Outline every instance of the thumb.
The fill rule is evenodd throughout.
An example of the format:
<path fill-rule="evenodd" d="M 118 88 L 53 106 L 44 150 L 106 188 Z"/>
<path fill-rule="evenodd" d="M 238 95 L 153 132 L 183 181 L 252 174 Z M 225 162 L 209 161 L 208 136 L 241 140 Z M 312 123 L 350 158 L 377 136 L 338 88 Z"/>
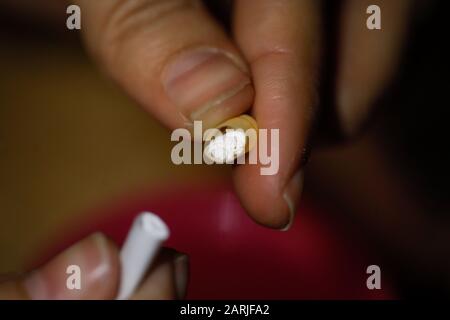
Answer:
<path fill-rule="evenodd" d="M 119 275 L 119 265 L 118 252 L 116 247 L 100 233 L 96 233 L 91 236 L 77 243 L 60 254 L 40 268 L 20 278 L 0 283 L 0 300 L 7 299 L 36 299 L 40 300 L 47 299 L 110 299 L 114 298 L 117 290 Z M 68 287 L 69 277 L 76 276 L 77 272 L 79 276 L 79 286 Z M 71 269 L 70 266 L 76 266 L 78 269 Z"/>
<path fill-rule="evenodd" d="M 190 127 L 194 120 L 202 120 L 204 127 L 212 127 L 230 118 L 245 112 L 252 104 L 254 92 L 246 66 L 235 47 L 228 38 L 224 31 L 210 16 L 199 0 L 158 0 L 104 1 L 78 0 L 82 14 L 82 28 L 85 40 L 89 49 L 109 74 L 140 104 L 169 128 Z"/>

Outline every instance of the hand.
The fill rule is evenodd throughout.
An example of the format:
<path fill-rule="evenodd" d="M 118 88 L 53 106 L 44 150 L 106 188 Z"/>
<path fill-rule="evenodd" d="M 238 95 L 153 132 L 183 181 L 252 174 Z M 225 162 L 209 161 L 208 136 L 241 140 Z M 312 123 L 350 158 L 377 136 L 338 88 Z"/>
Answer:
<path fill-rule="evenodd" d="M 234 0 L 232 31 L 233 38 L 227 35 L 222 26 L 211 17 L 200 1 L 180 0 L 154 0 L 104 1 L 76 0 L 82 11 L 82 28 L 87 46 L 103 67 L 136 101 L 169 128 L 190 127 L 194 120 L 202 120 L 204 127 L 209 127 L 250 110 L 261 128 L 280 130 L 280 168 L 277 174 L 270 176 L 260 176 L 260 165 L 240 165 L 234 171 L 234 183 L 242 204 L 255 221 L 274 228 L 287 228 L 292 221 L 303 184 L 301 162 L 318 109 L 318 87 L 324 47 L 324 25 L 321 2 L 316 0 Z M 368 116 L 375 100 L 393 75 L 407 24 L 409 0 L 376 1 L 382 8 L 382 30 L 371 31 L 366 28 L 366 9 L 373 2 L 366 0 L 348 0 L 343 2 L 337 25 L 331 28 L 339 30 L 337 60 L 334 106 L 342 131 L 348 135 L 355 133 Z"/>
<path fill-rule="evenodd" d="M 117 247 L 103 235 L 98 232 L 71 247 L 40 268 L 26 275 L 3 280 L 0 284 L 0 300 L 9 299 L 37 299 L 41 300 L 54 299 L 114 299 L 117 294 L 119 279 L 119 257 Z M 163 249 L 158 258 L 136 292 L 130 299 L 175 299 L 184 297 L 186 289 L 188 273 L 188 265 L 187 256 L 168 249 Z M 71 275 L 66 273 L 67 267 L 71 265 L 76 265 L 80 267 L 80 273 L 81 289 L 67 289 L 67 278 Z"/>

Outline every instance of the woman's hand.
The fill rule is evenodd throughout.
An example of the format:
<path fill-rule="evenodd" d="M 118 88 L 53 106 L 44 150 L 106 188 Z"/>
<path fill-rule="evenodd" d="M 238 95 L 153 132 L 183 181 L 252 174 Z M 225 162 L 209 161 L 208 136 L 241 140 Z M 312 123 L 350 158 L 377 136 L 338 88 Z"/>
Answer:
<path fill-rule="evenodd" d="M 95 233 L 74 245 L 63 252 L 40 268 L 26 275 L 7 279 L 3 278 L 0 282 L 0 300 L 9 299 L 50 299 L 112 299 L 116 298 L 119 282 L 119 254 L 116 246 L 103 235 L 99 233 Z M 183 298 L 186 290 L 188 274 L 188 257 L 169 249 L 163 249 L 158 258 L 136 292 L 130 299 L 176 299 Z M 80 269 L 80 289 L 69 289 L 67 285 L 67 279 L 71 276 L 65 272 L 70 265 L 77 265 Z"/>
<path fill-rule="evenodd" d="M 234 172 L 235 187 L 243 205 L 255 221 L 274 228 L 287 228 L 292 221 L 303 184 L 301 162 L 319 105 L 318 100 L 319 71 L 323 62 L 325 43 L 322 1 L 313 0 L 237 0 L 233 2 L 232 24 L 233 38 L 227 35 L 222 26 L 211 17 L 200 1 L 190 0 L 76 0 L 82 11 L 82 30 L 89 49 L 109 75 L 117 82 L 142 106 L 169 128 L 191 127 L 193 120 L 202 120 L 204 127 L 214 126 L 225 120 L 250 110 L 262 129 L 280 129 L 279 168 L 278 174 L 266 176 L 260 174 L 260 165 L 239 165 Z M 345 0 L 342 5 L 336 27 L 332 24 L 331 29 L 339 30 L 337 52 L 330 53 L 338 60 L 334 84 L 336 88 L 333 105 L 342 131 L 348 135 L 355 133 L 366 119 L 375 100 L 394 74 L 408 19 L 409 0 L 375 1 L 382 9 L 382 30 L 368 30 L 366 26 L 367 8 L 374 1 L 362 0 Z"/>

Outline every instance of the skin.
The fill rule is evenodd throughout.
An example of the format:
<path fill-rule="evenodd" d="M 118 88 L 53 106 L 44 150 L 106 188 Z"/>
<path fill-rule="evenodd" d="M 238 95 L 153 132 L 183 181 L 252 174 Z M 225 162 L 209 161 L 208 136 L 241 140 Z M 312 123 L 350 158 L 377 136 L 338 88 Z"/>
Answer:
<path fill-rule="evenodd" d="M 242 204 L 252 219 L 265 226 L 285 230 L 290 226 L 303 188 L 302 159 L 306 150 L 310 145 L 311 132 L 321 108 L 318 92 L 320 72 L 324 62 L 327 35 L 321 2 L 316 0 L 235 0 L 231 15 L 231 34 L 226 33 L 224 27 L 209 14 L 200 1 L 190 0 L 98 0 L 76 0 L 82 11 L 82 33 L 88 50 L 103 70 L 146 110 L 171 130 L 190 125 L 190 119 L 180 111 L 179 100 L 186 100 L 199 83 L 208 84 L 215 82 L 207 73 L 189 81 L 169 81 L 169 73 L 176 61 L 193 50 L 207 47 L 224 53 L 239 70 L 239 81 L 245 84 L 240 92 L 204 116 L 206 126 L 212 126 L 243 113 L 253 114 L 260 128 L 278 128 L 280 132 L 280 171 L 273 176 L 261 176 L 259 165 L 239 165 L 233 172 L 234 185 Z M 336 59 L 336 73 L 332 78 L 333 94 L 331 103 L 339 128 L 346 138 L 359 132 L 368 118 L 377 99 L 393 78 L 407 30 L 412 0 L 344 0 L 339 8 L 338 17 L 331 29 L 338 30 L 336 52 L 331 53 Z M 153 273 L 155 278 L 162 279 L 157 286 L 143 286 L 143 288 L 159 288 L 148 297 L 173 297 L 168 285 L 174 278 L 168 270 Z M 382 12 L 382 30 L 371 31 L 366 28 L 366 8 L 373 4 L 380 5 Z M 6 282 L 0 288 L 0 296 L 24 298 L 23 279 Z M 108 270 L 117 280 L 117 252 L 110 248 L 111 261 Z M 166 89 L 169 82 L 184 96 L 175 98 L 171 91 Z M 115 288 L 111 286 L 100 297 L 112 299 Z M 201 93 L 207 96 L 213 88 L 207 87 Z M 20 6 L 21 1 L 14 1 L 14 6 Z M 90 298 L 88 291 L 82 298 Z M 227 59 L 214 62 L 219 65 Z"/>
<path fill-rule="evenodd" d="M 119 252 L 116 245 L 99 232 L 80 241 L 37 269 L 27 274 L 0 281 L 0 300 L 9 299 L 19 300 L 36 299 L 40 300 L 67 299 L 114 299 L 117 295 L 120 275 L 119 262 Z M 185 296 L 188 273 L 188 263 L 187 256 L 169 249 L 163 249 L 139 287 L 129 299 L 153 299 L 157 300 L 166 299 L 179 299 Z M 66 272 L 68 265 L 79 265 L 81 272 L 81 290 L 67 290 L 66 281 L 69 276 Z"/>
<path fill-rule="evenodd" d="M 233 177 L 236 190 L 249 215 L 257 222 L 271 228 L 284 229 L 290 225 L 299 200 L 303 182 L 300 165 L 320 105 L 318 99 L 319 71 L 323 62 L 323 18 L 319 0 L 261 0 L 257 1 L 235 0 L 232 15 L 232 35 L 227 35 L 223 27 L 211 17 L 200 2 L 180 0 L 95 1 L 77 0 L 83 13 L 83 34 L 88 49 L 107 73 L 150 113 L 172 130 L 187 125 L 162 84 L 167 65 L 193 48 L 206 46 L 222 50 L 233 57 L 246 71 L 251 83 L 244 92 L 234 97 L 229 105 L 216 109 L 213 117 L 216 124 L 242 113 L 252 113 L 261 128 L 280 128 L 280 171 L 273 176 L 261 176 L 259 165 L 241 165 L 234 170 Z M 398 59 L 407 26 L 410 0 L 376 1 L 382 10 L 383 31 L 371 31 L 366 28 L 366 9 L 373 1 L 346 0 L 343 4 L 337 23 L 339 27 L 334 105 L 341 131 L 348 136 L 357 133 L 367 118 L 376 99 L 392 78 Z M 186 91 L 194 89 L 199 80 L 178 89 Z M 211 80 L 205 74 L 205 83 Z"/>

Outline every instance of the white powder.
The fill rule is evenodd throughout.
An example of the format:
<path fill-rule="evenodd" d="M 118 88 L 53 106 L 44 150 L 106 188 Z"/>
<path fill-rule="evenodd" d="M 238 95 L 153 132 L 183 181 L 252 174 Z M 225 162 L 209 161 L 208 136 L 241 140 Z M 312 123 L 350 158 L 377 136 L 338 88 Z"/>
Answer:
<path fill-rule="evenodd" d="M 221 164 L 226 163 L 230 163 L 245 153 L 246 137 L 245 133 L 241 130 L 227 130 L 225 133 L 212 139 L 205 147 L 204 154 L 213 162 Z"/>

